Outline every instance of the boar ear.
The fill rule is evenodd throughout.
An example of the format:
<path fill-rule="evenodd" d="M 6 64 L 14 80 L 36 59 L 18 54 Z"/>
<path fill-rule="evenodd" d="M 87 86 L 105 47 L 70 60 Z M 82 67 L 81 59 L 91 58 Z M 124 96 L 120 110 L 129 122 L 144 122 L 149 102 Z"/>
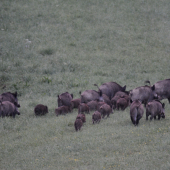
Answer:
<path fill-rule="evenodd" d="M 17 90 L 14 94 L 13 92 L 14 97 L 17 97 Z"/>
<path fill-rule="evenodd" d="M 60 99 L 60 96 L 58 94 L 58 99 Z"/>
<path fill-rule="evenodd" d="M 165 108 L 165 103 L 163 103 L 162 106 L 162 108 Z"/>
<path fill-rule="evenodd" d="M 73 99 L 73 94 L 71 94 L 71 95 Z"/>
<path fill-rule="evenodd" d="M 155 89 L 155 85 L 154 85 L 151 87 L 152 91 L 156 90 Z"/>
<path fill-rule="evenodd" d="M 123 91 L 127 90 L 126 89 L 126 84 L 123 88 Z"/>
<path fill-rule="evenodd" d="M 131 104 L 133 102 L 131 98 L 130 101 Z"/>

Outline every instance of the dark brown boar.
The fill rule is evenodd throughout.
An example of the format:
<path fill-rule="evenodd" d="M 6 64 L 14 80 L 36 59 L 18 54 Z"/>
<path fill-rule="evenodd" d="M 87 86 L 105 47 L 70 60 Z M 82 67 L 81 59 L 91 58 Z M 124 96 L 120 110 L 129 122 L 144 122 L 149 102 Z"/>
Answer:
<path fill-rule="evenodd" d="M 128 106 L 129 104 L 129 101 L 125 98 L 120 98 L 117 100 L 116 107 L 118 111 L 120 107 L 121 110 L 125 110 Z"/>
<path fill-rule="evenodd" d="M 55 109 L 56 116 L 63 114 L 65 115 L 67 113 L 71 112 L 70 108 L 67 106 L 61 106 Z"/>
<path fill-rule="evenodd" d="M 83 124 L 83 123 L 81 119 L 76 119 L 74 125 L 76 131 L 80 130 Z"/>
<path fill-rule="evenodd" d="M 154 93 L 151 87 L 146 85 L 145 86 L 141 86 L 134 89 L 129 92 L 129 96 L 131 101 L 132 102 L 136 100 L 140 100 L 146 107 L 146 104 L 154 99 Z"/>
<path fill-rule="evenodd" d="M 100 107 L 105 104 L 107 103 L 104 102 L 98 102 L 98 107 L 97 111 L 101 112 L 100 111 Z"/>
<path fill-rule="evenodd" d="M 170 79 L 166 79 L 164 80 L 156 82 L 152 87 L 151 87 L 154 94 L 154 97 L 158 99 L 158 100 L 167 99 L 168 99 L 168 100 L 170 104 Z"/>
<path fill-rule="evenodd" d="M 92 116 L 92 120 L 93 124 L 95 123 L 99 123 L 101 119 L 101 113 L 97 111 L 95 111 Z"/>
<path fill-rule="evenodd" d="M 16 114 L 20 115 L 20 112 L 18 111 L 16 106 L 12 103 L 8 101 L 2 101 L 4 102 L 0 102 L 0 117 L 11 116 L 12 116 L 14 119 Z"/>
<path fill-rule="evenodd" d="M 165 111 L 164 113 L 165 104 L 160 102 L 161 101 L 155 100 L 154 100 L 150 102 L 146 105 L 146 120 L 148 120 L 148 116 L 151 115 L 150 118 L 151 121 L 154 117 L 155 120 L 157 115 L 158 116 L 158 120 L 160 120 L 161 116 L 163 118 L 165 118 Z"/>
<path fill-rule="evenodd" d="M 66 106 L 70 107 L 71 105 L 71 101 L 73 98 L 73 94 L 71 94 L 67 92 L 63 93 L 59 95 L 58 96 L 58 107 L 62 106 Z"/>
<path fill-rule="evenodd" d="M 83 112 L 89 113 L 89 109 L 88 105 L 84 103 L 80 103 L 78 110 L 78 113 L 85 113 Z"/>
<path fill-rule="evenodd" d="M 91 101 L 87 103 L 87 107 L 88 106 L 90 111 L 95 110 L 99 109 L 98 108 L 98 102 L 96 101 Z"/>
<path fill-rule="evenodd" d="M 120 96 L 115 96 L 111 99 L 112 109 L 116 110 L 114 109 L 116 109 L 117 100 L 121 98 Z"/>
<path fill-rule="evenodd" d="M 137 100 L 135 100 L 135 102 L 134 100 L 130 106 L 130 117 L 132 122 L 135 126 L 138 125 L 139 121 L 142 117 L 144 113 L 144 108 L 141 101 Z"/>
<path fill-rule="evenodd" d="M 115 96 L 116 92 L 120 91 L 124 92 L 126 90 L 126 86 L 123 87 L 118 84 L 119 83 L 113 82 L 109 82 L 102 84 L 99 88 L 102 92 L 102 94 L 106 94 L 109 98 L 110 100 Z"/>
<path fill-rule="evenodd" d="M 72 109 L 77 108 L 79 107 L 81 100 L 82 99 L 79 98 L 71 100 L 71 105 Z"/>
<path fill-rule="evenodd" d="M 48 107 L 44 105 L 40 104 L 39 104 L 35 106 L 34 111 L 34 112 L 36 116 L 40 115 L 44 115 L 48 113 Z"/>
<path fill-rule="evenodd" d="M 107 116 L 108 118 L 111 112 L 112 114 L 112 110 L 111 107 L 107 104 L 105 104 L 100 107 L 100 112 L 102 116 L 103 119 L 107 114 Z"/>
<path fill-rule="evenodd" d="M 3 102 L 4 101 L 8 101 L 12 103 L 17 107 L 20 107 L 20 104 L 18 103 L 17 92 L 13 93 L 9 92 L 4 92 L 6 93 L 2 93 L 0 96 L 0 101 Z"/>
<path fill-rule="evenodd" d="M 86 122 L 86 118 L 85 114 L 81 113 L 77 115 L 76 119 L 81 119 L 83 123 Z"/>
<path fill-rule="evenodd" d="M 103 91 L 96 92 L 98 91 L 92 90 L 87 90 L 81 93 L 80 91 L 81 97 L 81 103 L 87 103 L 94 100 L 103 101 L 102 92 Z"/>

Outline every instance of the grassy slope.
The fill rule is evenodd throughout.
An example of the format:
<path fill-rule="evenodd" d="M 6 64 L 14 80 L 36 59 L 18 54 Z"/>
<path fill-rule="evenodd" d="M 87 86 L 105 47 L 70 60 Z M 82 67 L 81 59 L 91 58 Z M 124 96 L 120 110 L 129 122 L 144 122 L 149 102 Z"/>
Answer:
<path fill-rule="evenodd" d="M 144 81 L 148 79 L 153 83 L 159 80 L 169 78 L 170 66 L 169 54 L 170 44 L 170 33 L 169 29 L 170 25 L 170 4 L 168 0 L 163 1 L 153 0 L 149 2 L 132 0 L 128 1 L 122 0 L 117 1 L 83 0 L 78 1 L 72 0 L 67 1 L 55 0 L 39 0 L 35 1 L 31 0 L 25 1 L 18 0 L 14 1 L 4 0 L 0 2 L 1 9 L 0 12 L 0 37 L 1 41 L 0 48 L 0 92 L 11 91 L 18 91 L 19 95 L 20 108 L 21 116 L 17 116 L 15 120 L 8 118 L 0 119 L 0 165 L 1 169 L 72 169 L 170 169 L 170 163 L 169 159 L 170 151 L 170 144 L 169 125 L 170 107 L 166 99 L 166 120 L 146 122 L 144 116 L 140 123 L 139 127 L 135 128 L 130 121 L 129 116 L 129 108 L 122 112 L 116 112 L 107 119 L 96 125 L 92 125 L 91 115 L 87 115 L 87 122 L 79 133 L 75 132 L 73 125 L 77 114 L 77 110 L 66 116 L 55 117 L 54 110 L 57 106 L 57 95 L 66 91 L 73 93 L 75 98 L 79 97 L 79 91 L 83 91 L 87 89 L 97 89 L 93 86 L 94 82 L 100 85 L 105 82 L 115 81 L 122 85 L 126 84 L 128 90 L 143 85 Z M 33 112 L 33 107 L 39 103 L 46 104 L 49 108 L 49 114 L 41 118 L 34 117 Z M 5 89 L 1 88 L 6 85 Z"/>

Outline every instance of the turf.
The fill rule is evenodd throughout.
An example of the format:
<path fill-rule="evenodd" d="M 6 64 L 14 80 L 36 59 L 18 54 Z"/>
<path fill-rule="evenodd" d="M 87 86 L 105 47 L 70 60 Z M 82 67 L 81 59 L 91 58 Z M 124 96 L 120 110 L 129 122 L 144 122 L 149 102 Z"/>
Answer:
<path fill-rule="evenodd" d="M 92 170 L 99 169 L 148 169 L 165 170 L 170 169 L 170 162 L 169 158 L 170 154 L 170 106 L 167 100 L 163 100 L 165 103 L 165 119 L 149 121 L 145 121 L 145 115 L 140 121 L 138 127 L 134 127 L 130 119 L 128 107 L 125 111 L 115 111 L 108 119 L 104 119 L 98 124 L 92 125 L 92 112 L 85 116 L 87 120 L 80 132 L 75 132 L 74 126 L 74 122 L 78 112 L 77 109 L 65 116 L 56 117 L 54 111 L 57 106 L 57 95 L 67 91 L 74 94 L 74 98 L 80 98 L 79 91 L 83 91 L 89 89 L 97 90 L 93 83 L 100 85 L 106 82 L 114 81 L 123 86 L 126 85 L 128 90 L 144 85 L 145 80 L 150 80 L 151 84 L 169 78 L 170 68 L 170 33 L 169 29 L 170 25 L 170 4 L 168 0 L 161 1 L 155 0 L 146 1 L 124 0 L 101 0 L 85 1 L 67 0 L 63 1 L 59 0 L 29 0 L 25 1 L 19 0 L 1 0 L 0 6 L 0 94 L 7 91 L 18 92 L 18 97 L 21 108 L 18 110 L 22 113 L 14 119 L 10 118 L 0 118 L 0 169 L 5 170 L 30 170 L 35 169 L 54 170 L 52 169 L 65 170 L 88 169 Z M 48 106 L 49 112 L 46 116 L 40 117 L 34 117 L 34 107 L 40 103 Z"/>

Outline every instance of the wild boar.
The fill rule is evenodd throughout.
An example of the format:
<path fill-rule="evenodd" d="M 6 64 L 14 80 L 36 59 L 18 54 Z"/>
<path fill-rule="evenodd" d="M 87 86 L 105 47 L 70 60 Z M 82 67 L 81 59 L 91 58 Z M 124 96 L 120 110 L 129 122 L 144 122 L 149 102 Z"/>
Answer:
<path fill-rule="evenodd" d="M 119 96 L 120 97 L 125 96 L 129 96 L 129 92 L 127 91 L 121 92 L 123 91 L 119 91 L 117 92 L 116 92 L 115 96 Z"/>
<path fill-rule="evenodd" d="M 20 104 L 18 103 L 17 92 L 13 93 L 9 92 L 4 92 L 6 93 L 2 93 L 0 96 L 0 101 L 3 102 L 4 101 L 8 101 L 12 103 L 17 107 L 20 107 Z"/>
<path fill-rule="evenodd" d="M 121 110 L 124 110 L 128 107 L 129 101 L 125 98 L 120 98 L 117 100 L 116 107 L 118 111 L 120 107 Z"/>
<path fill-rule="evenodd" d="M 79 107 L 81 100 L 82 99 L 79 98 L 71 100 L 71 105 L 72 109 L 77 108 Z"/>
<path fill-rule="evenodd" d="M 99 88 L 102 92 L 102 94 L 106 94 L 109 98 L 111 100 L 114 96 L 116 93 L 116 92 L 120 91 L 124 92 L 126 89 L 126 85 L 123 87 L 118 84 L 119 83 L 113 82 L 110 82 L 102 84 Z"/>
<path fill-rule="evenodd" d="M 80 130 L 83 124 L 83 123 L 81 119 L 76 119 L 74 125 L 76 131 Z"/>
<path fill-rule="evenodd" d="M 58 107 L 62 106 L 66 106 L 70 107 L 71 105 L 71 101 L 73 98 L 73 94 L 71 94 L 67 92 L 63 93 L 59 95 L 58 96 Z"/>
<path fill-rule="evenodd" d="M 170 104 L 170 79 L 166 79 L 164 80 L 156 82 L 152 87 L 151 87 L 155 97 L 156 98 L 159 100 L 165 99 L 169 99 L 168 100 Z"/>
<path fill-rule="evenodd" d="M 100 107 L 105 104 L 107 103 L 104 102 L 98 102 L 98 107 L 97 111 L 101 112 L 100 111 Z"/>
<path fill-rule="evenodd" d="M 93 124 L 95 123 L 99 123 L 101 119 L 101 113 L 97 111 L 95 111 L 92 116 L 92 120 Z"/>
<path fill-rule="evenodd" d="M 144 108 L 141 101 L 137 100 L 134 100 L 130 106 L 130 117 L 132 122 L 135 126 L 138 125 L 139 121 L 142 117 L 144 113 Z"/>
<path fill-rule="evenodd" d="M 80 103 L 78 110 L 78 113 L 85 113 L 83 112 L 89 113 L 89 109 L 88 105 L 84 103 Z"/>
<path fill-rule="evenodd" d="M 92 90 L 87 90 L 83 92 L 81 92 L 83 93 L 79 92 L 81 96 L 81 103 L 87 103 L 93 100 L 103 101 L 102 92 L 103 91 L 96 92 L 98 91 Z"/>
<path fill-rule="evenodd" d="M 164 107 L 165 109 L 165 105 L 163 102 L 163 105 L 160 101 L 156 100 L 154 100 L 150 102 L 146 105 L 146 120 L 148 120 L 148 116 L 151 115 L 150 118 L 151 121 L 154 117 L 155 120 L 157 115 L 158 116 L 158 120 L 160 120 L 161 116 L 163 118 L 165 118 Z"/>
<path fill-rule="evenodd" d="M 134 100 L 138 100 L 142 101 L 142 102 L 146 107 L 146 104 L 154 99 L 154 94 L 151 87 L 146 85 L 145 86 L 141 86 L 134 89 L 130 91 L 129 95 L 131 102 L 136 101 Z"/>
<path fill-rule="evenodd" d="M 87 107 L 88 106 L 90 111 L 95 110 L 99 109 L 98 108 L 98 102 L 96 101 L 91 101 L 87 103 Z"/>
<path fill-rule="evenodd" d="M 85 114 L 81 113 L 77 115 L 76 119 L 81 119 L 83 123 L 86 122 L 86 118 Z"/>
<path fill-rule="evenodd" d="M 105 104 L 100 107 L 100 112 L 102 116 L 103 119 L 107 114 L 107 116 L 108 118 L 111 112 L 112 114 L 112 110 L 111 107 L 107 104 Z"/>
<path fill-rule="evenodd" d="M 116 109 L 117 100 L 121 98 L 120 96 L 115 96 L 111 99 L 112 109 Z"/>
<path fill-rule="evenodd" d="M 16 114 L 20 115 L 20 112 L 18 111 L 16 106 L 12 103 L 8 101 L 2 101 L 4 102 L 0 102 L 0 117 L 11 116 L 12 116 L 14 119 Z"/>
<path fill-rule="evenodd" d="M 41 115 L 46 115 L 44 114 L 48 113 L 48 107 L 44 105 L 40 104 L 39 104 L 35 106 L 34 111 L 34 112 L 36 116 Z"/>
<path fill-rule="evenodd" d="M 67 113 L 71 112 L 70 108 L 67 106 L 61 106 L 55 109 L 56 116 L 63 114 L 65 115 Z"/>

